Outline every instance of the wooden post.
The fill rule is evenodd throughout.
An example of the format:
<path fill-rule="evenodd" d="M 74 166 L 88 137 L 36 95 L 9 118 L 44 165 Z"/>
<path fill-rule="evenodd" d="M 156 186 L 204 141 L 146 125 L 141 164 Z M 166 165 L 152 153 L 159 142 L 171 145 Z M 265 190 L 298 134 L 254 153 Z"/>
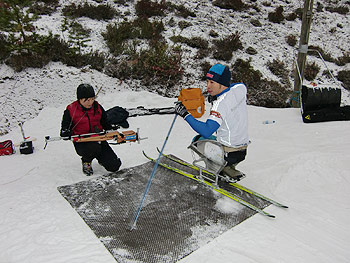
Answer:
<path fill-rule="evenodd" d="M 304 70 L 306 61 L 308 46 L 309 36 L 312 18 L 313 0 L 304 0 L 304 6 L 302 20 L 302 25 L 299 44 L 298 55 L 296 67 L 295 72 L 294 86 L 294 90 L 292 100 L 292 107 L 300 107 L 300 97 L 301 87 L 303 82 L 304 76 Z"/>

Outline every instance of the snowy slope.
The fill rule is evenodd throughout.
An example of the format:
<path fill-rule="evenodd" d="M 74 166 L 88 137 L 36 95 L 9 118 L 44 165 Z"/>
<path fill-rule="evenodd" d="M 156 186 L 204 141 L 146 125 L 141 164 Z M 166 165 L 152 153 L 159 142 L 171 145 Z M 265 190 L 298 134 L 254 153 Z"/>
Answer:
<path fill-rule="evenodd" d="M 286 68 L 290 73 L 290 89 L 293 89 L 293 72 L 295 65 L 297 43 L 294 48 L 287 44 L 285 38 L 289 35 L 294 35 L 298 41 L 301 29 L 301 22 L 299 18 L 292 21 L 285 20 L 282 24 L 273 23 L 268 20 L 268 14 L 280 6 L 284 7 L 284 16 L 286 17 L 298 8 L 303 8 L 303 0 L 276 1 L 242 1 L 259 9 L 252 8 L 239 12 L 219 8 L 213 5 L 211 0 L 191 1 L 178 0 L 173 2 L 177 5 L 183 5 L 188 9 L 196 13 L 196 17 L 182 18 L 171 12 L 166 16 L 156 19 L 161 19 L 165 27 L 163 34 L 170 45 L 175 44 L 168 38 L 178 35 L 189 38 L 200 37 L 211 42 L 216 39 L 222 39 L 238 31 L 244 48 L 234 52 L 231 60 L 224 63 L 231 66 L 237 59 L 251 60 L 251 64 L 255 70 L 259 70 L 265 79 L 280 81 L 267 67 L 267 63 L 276 60 L 283 61 Z M 4 109 L 0 114 L 0 134 L 3 134 L 17 126 L 17 123 L 35 117 L 41 109 L 47 106 L 56 106 L 68 103 L 74 95 L 76 87 L 80 82 L 88 82 L 97 88 L 103 87 L 102 93 L 108 93 L 120 87 L 128 87 L 136 90 L 146 88 L 139 85 L 139 82 L 122 82 L 117 79 L 108 78 L 103 74 L 88 68 L 78 69 L 62 67 L 61 63 L 52 63 L 41 69 L 30 69 L 17 73 L 4 65 L 0 65 L 0 102 Z M 347 0 L 322 2 L 324 7 L 322 12 L 318 12 L 316 2 L 313 11 L 313 19 L 311 27 L 309 45 L 319 47 L 335 59 L 349 53 L 350 23 L 349 14 L 343 15 L 327 11 L 325 7 L 330 5 L 343 6 L 350 6 Z M 109 52 L 101 35 L 105 31 L 108 24 L 119 23 L 124 20 L 131 21 L 135 19 L 134 3 L 121 4 L 117 1 L 108 0 L 104 2 L 118 10 L 119 15 L 109 21 L 99 21 L 84 17 L 77 19 L 84 27 L 91 30 L 91 41 L 87 42 L 87 51 Z M 198 49 L 182 44 L 183 53 L 182 62 L 186 74 L 177 88 L 190 87 L 199 87 L 204 89 L 205 84 L 201 79 L 203 73 L 200 66 L 203 61 L 214 63 L 218 62 L 209 57 L 204 59 L 196 59 Z M 64 6 L 71 4 L 88 3 L 94 5 L 102 1 L 84 0 L 73 1 L 69 0 L 60 0 L 61 5 L 56 12 L 49 16 L 42 16 L 35 24 L 40 34 L 56 33 L 63 39 L 68 40 L 68 34 L 60 29 L 64 18 L 61 13 Z M 333 81 L 324 77 L 322 73 L 327 69 L 319 58 L 308 56 L 308 63 L 316 62 L 321 69 L 315 81 L 318 84 L 334 85 Z M 333 63 L 327 62 L 327 66 L 336 77 L 339 70 L 350 70 L 350 64 L 340 67 Z M 342 104 L 350 104 L 349 92 L 343 89 Z M 193 25 L 182 30 L 178 27 L 178 22 L 185 20 Z M 257 55 L 250 55 L 245 51 L 250 46 L 257 51 Z M 261 22 L 261 27 L 254 27 L 251 22 L 252 18 Z M 209 36 L 211 30 L 215 31 L 219 37 L 215 38 Z M 169 20 L 174 20 L 175 26 L 170 26 Z M 341 82 L 336 82 L 335 87 L 341 87 Z"/>
<path fill-rule="evenodd" d="M 299 109 L 269 109 L 249 106 L 249 130 L 252 143 L 249 147 L 247 159 L 238 166 L 248 175 L 241 183 L 247 186 L 288 205 L 289 209 L 285 210 L 271 206 L 265 210 L 276 215 L 277 219 L 268 219 L 258 214 L 240 224 L 180 261 L 182 262 L 308 262 L 347 262 L 350 255 L 348 248 L 350 240 L 350 225 L 348 219 L 350 215 L 350 181 L 348 177 L 350 152 L 350 140 L 348 136 L 349 122 L 334 122 L 310 124 L 302 123 Z M 65 105 L 44 108 L 37 117 L 25 123 L 24 128 L 26 135 L 39 139 L 34 143 L 35 151 L 33 155 L 22 155 L 18 152 L 14 155 L 0 157 L 1 174 L 0 179 L 0 263 L 76 262 L 78 263 L 115 262 L 113 258 L 66 200 L 60 195 L 56 187 L 90 179 L 82 174 L 80 161 L 69 141 L 51 142 L 43 151 L 45 135 L 57 136 L 60 128 L 60 119 Z M 155 147 L 161 147 L 174 116 L 170 115 L 129 118 L 130 129 L 141 128 L 141 136 L 149 138 L 139 144 L 135 143 L 116 146 L 112 147 L 123 160 L 123 169 L 147 162 L 140 151 L 145 150 L 153 156 L 157 156 Z M 148 107 L 173 105 L 174 99 L 164 98 L 144 91 L 138 92 L 125 89 L 114 93 L 100 96 L 99 101 L 107 108 L 117 105 L 122 106 L 144 105 Z M 195 134 L 182 119 L 178 118 L 165 149 L 165 153 L 172 153 L 192 162 L 190 151 L 186 149 L 190 141 Z M 21 140 L 19 128 L 0 139 L 11 139 L 16 142 Z M 107 172 L 96 162 L 92 162 L 96 177 Z M 228 199 L 222 198 L 219 205 L 224 207 L 237 206 Z M 261 123 L 265 120 L 276 120 L 275 124 L 265 125 Z"/>

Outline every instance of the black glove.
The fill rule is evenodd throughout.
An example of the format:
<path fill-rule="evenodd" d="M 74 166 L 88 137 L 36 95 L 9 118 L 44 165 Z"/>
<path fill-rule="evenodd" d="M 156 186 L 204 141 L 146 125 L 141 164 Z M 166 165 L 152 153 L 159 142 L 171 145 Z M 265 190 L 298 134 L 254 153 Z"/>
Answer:
<path fill-rule="evenodd" d="M 175 113 L 179 115 L 184 118 L 189 114 L 186 108 L 181 101 L 177 101 L 179 102 L 176 102 L 175 109 Z"/>
<path fill-rule="evenodd" d="M 217 98 L 217 96 L 208 95 L 208 102 L 210 103 L 214 102 Z"/>
<path fill-rule="evenodd" d="M 72 135 L 72 131 L 67 129 L 65 130 L 61 130 L 61 133 L 60 134 L 62 138 L 63 136 L 63 140 L 70 140 Z"/>

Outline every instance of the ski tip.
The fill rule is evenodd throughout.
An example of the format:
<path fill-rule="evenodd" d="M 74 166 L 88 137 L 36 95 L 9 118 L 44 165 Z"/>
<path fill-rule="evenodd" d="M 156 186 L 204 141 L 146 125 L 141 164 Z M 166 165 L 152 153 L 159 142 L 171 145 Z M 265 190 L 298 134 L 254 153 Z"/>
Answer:
<path fill-rule="evenodd" d="M 289 207 L 285 205 L 281 205 L 281 208 L 289 208 Z"/>
<path fill-rule="evenodd" d="M 274 215 L 270 214 L 266 215 L 271 218 L 276 218 Z"/>

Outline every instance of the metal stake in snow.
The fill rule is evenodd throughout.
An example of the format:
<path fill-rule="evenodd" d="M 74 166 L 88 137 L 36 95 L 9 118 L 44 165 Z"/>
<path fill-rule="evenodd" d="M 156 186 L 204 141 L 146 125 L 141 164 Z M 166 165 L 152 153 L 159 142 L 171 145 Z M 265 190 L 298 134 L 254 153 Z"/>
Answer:
<path fill-rule="evenodd" d="M 154 166 L 151 174 L 149 179 L 139 206 L 138 208 L 134 219 L 130 230 L 132 230 L 136 228 L 136 224 L 145 200 L 147 194 L 149 190 L 152 180 L 154 176 L 164 149 L 167 142 L 170 134 L 175 122 L 177 115 L 176 113 L 175 116 L 172 122 L 171 126 L 169 130 L 158 157 Z"/>

